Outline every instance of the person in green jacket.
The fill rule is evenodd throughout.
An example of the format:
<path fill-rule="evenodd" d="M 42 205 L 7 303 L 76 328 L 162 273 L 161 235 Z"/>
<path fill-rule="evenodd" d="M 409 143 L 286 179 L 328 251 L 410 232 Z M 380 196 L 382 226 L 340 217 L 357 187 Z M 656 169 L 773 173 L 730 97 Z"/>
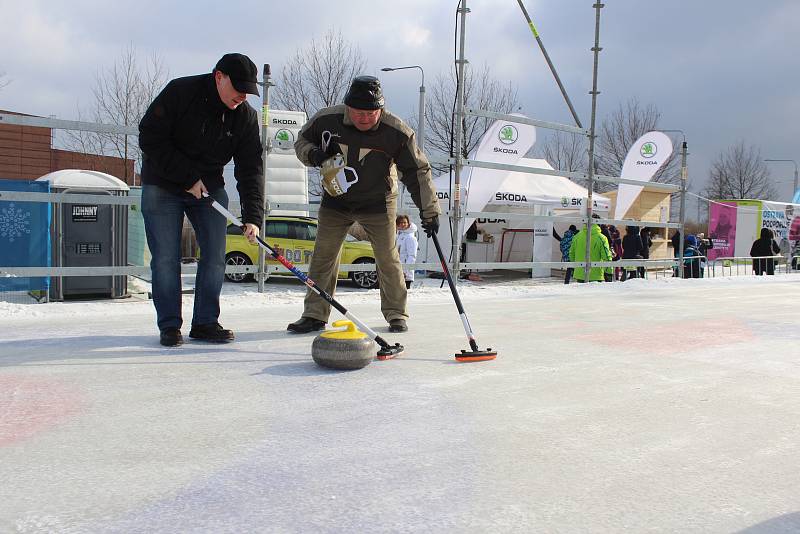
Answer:
<path fill-rule="evenodd" d="M 591 243 L 590 258 L 591 262 L 602 262 L 611 261 L 612 257 L 608 241 L 606 237 L 602 235 L 600 227 L 596 224 L 591 224 Z M 573 237 L 569 253 L 570 261 L 575 262 L 580 262 L 585 261 L 586 243 L 587 235 L 586 228 L 582 227 L 580 231 Z M 596 267 L 591 267 L 589 275 L 589 281 L 604 281 L 604 272 L 608 272 L 612 268 Z M 575 267 L 574 278 L 580 282 L 586 282 L 585 268 L 581 267 Z"/>

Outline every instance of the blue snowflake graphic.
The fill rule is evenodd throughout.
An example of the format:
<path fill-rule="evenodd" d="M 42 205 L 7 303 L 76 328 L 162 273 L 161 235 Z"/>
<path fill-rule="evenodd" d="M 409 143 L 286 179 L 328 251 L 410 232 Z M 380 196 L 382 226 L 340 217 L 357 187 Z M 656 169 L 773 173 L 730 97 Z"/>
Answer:
<path fill-rule="evenodd" d="M 10 203 L 7 208 L 0 209 L 0 238 L 6 238 L 11 243 L 23 236 L 31 233 L 30 226 L 30 211 L 24 211 L 20 208 L 16 208 L 14 203 Z"/>

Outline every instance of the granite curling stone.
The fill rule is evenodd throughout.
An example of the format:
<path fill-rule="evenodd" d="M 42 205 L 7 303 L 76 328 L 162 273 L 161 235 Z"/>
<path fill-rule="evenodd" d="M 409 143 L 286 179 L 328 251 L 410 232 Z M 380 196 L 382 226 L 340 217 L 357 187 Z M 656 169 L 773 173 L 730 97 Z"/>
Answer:
<path fill-rule="evenodd" d="M 333 327 L 346 327 L 338 330 L 327 330 L 317 336 L 312 343 L 312 358 L 318 365 L 328 368 L 340 370 L 351 370 L 360 369 L 368 365 L 374 358 L 376 353 L 374 342 L 364 333 L 358 330 L 352 322 L 347 320 L 340 320 L 333 323 Z"/>

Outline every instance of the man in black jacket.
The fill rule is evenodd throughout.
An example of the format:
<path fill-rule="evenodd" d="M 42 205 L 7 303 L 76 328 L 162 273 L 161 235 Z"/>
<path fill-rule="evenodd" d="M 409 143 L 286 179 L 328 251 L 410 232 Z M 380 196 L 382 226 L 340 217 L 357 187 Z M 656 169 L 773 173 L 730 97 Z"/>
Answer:
<path fill-rule="evenodd" d="M 647 227 L 642 227 L 640 230 L 640 237 L 642 241 L 642 256 L 645 260 L 649 259 L 649 253 L 653 243 L 649 228 Z M 646 271 L 646 267 L 644 265 L 637 268 L 638 272 L 640 278 L 645 278 Z"/>
<path fill-rule="evenodd" d="M 263 200 L 264 196 L 262 153 L 257 115 L 246 101 L 247 94 L 258 94 L 256 67 L 248 57 L 240 54 L 226 54 L 218 62 L 211 73 L 172 80 L 150 105 L 139 125 L 139 142 L 143 153 L 142 176 L 142 211 L 148 245 L 151 252 L 152 290 L 161 344 L 167 346 L 181 345 L 183 340 L 180 329 L 182 325 L 180 267 L 181 263 L 180 244 L 184 213 L 196 231 L 201 253 L 196 277 L 194 307 L 190 337 L 211 342 L 230 342 L 235 334 L 219 325 L 219 302 L 225 267 L 226 220 L 211 205 L 205 194 L 227 207 L 228 198 L 224 188 L 223 167 L 233 158 L 235 165 L 234 173 L 241 201 L 245 236 L 254 243 L 264 216 Z"/>
<path fill-rule="evenodd" d="M 322 184 L 325 190 L 321 203 L 315 247 L 308 273 L 320 288 L 332 295 L 335 290 L 341 246 L 350 228 L 356 221 L 364 228 L 375 252 L 381 299 L 381 310 L 392 332 L 407 331 L 407 293 L 396 244 L 397 181 L 399 176 L 420 212 L 423 227 L 429 236 L 438 231 L 439 204 L 432 181 L 430 165 L 424 154 L 417 147 L 413 131 L 398 117 L 384 109 L 384 99 L 379 80 L 371 76 L 357 76 L 352 82 L 342 104 L 322 109 L 304 125 L 295 144 L 296 155 L 304 164 L 321 168 Z M 305 300 L 302 318 L 286 327 L 289 332 L 304 333 L 322 329 L 328 320 L 330 305 L 310 289 Z"/>

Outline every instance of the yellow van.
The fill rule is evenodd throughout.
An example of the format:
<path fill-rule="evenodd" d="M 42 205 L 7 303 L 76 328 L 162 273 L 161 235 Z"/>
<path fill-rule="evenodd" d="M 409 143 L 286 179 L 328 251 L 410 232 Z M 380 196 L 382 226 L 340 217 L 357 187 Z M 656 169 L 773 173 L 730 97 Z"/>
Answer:
<path fill-rule="evenodd" d="M 266 243 L 292 263 L 296 265 L 308 264 L 313 253 L 318 222 L 315 218 L 295 216 L 268 216 L 265 220 Z M 258 264 L 259 246 L 250 244 L 242 234 L 241 228 L 230 224 L 227 229 L 226 244 L 226 264 L 238 266 Z M 360 241 L 348 234 L 343 245 L 341 264 L 375 263 L 375 257 L 370 242 Z M 352 271 L 348 272 L 339 272 L 338 279 L 350 279 L 359 287 L 366 289 L 375 289 L 378 285 L 377 271 Z M 253 274 L 237 273 L 226 273 L 226 279 L 232 282 L 249 282 L 254 280 Z M 269 276 L 295 276 L 281 265 L 280 270 Z M 273 265 L 280 264 L 265 252 L 267 263 Z"/>

